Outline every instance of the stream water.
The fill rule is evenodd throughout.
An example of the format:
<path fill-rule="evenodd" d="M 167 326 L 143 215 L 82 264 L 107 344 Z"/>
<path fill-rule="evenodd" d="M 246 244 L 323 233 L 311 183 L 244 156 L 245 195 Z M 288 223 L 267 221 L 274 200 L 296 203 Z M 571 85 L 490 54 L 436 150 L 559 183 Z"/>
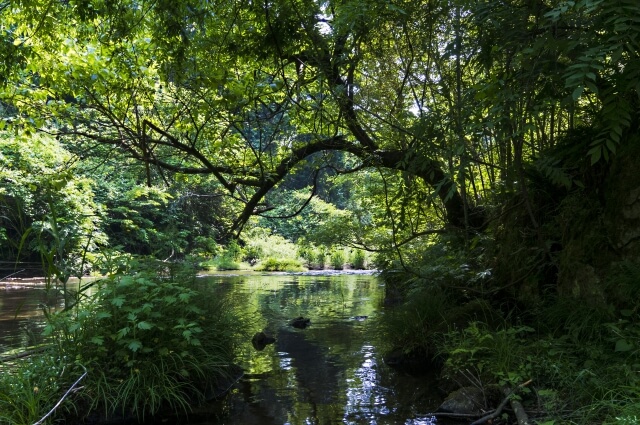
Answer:
<path fill-rule="evenodd" d="M 376 330 L 378 321 L 386 313 L 383 304 L 384 288 L 374 275 L 358 274 L 310 275 L 290 274 L 272 275 L 213 275 L 200 277 L 202 284 L 213 296 L 224 297 L 238 313 L 249 319 L 249 336 L 261 331 L 277 340 L 262 350 L 256 350 L 249 339 L 241 343 L 243 348 L 237 362 L 246 372 L 224 399 L 198 410 L 198 414 L 190 417 L 191 425 L 222 424 L 230 425 L 309 424 L 436 424 L 435 419 L 425 415 L 437 407 L 440 401 L 433 378 L 408 376 L 386 366 L 382 359 L 382 342 Z M 59 300 L 46 298 L 42 289 L 28 288 L 3 289 L 0 285 L 0 353 L 12 347 L 34 341 L 39 333 L 41 316 L 37 307 L 40 303 L 57 304 Z M 291 320 L 300 316 L 310 319 L 310 325 L 303 330 L 290 325 Z"/>

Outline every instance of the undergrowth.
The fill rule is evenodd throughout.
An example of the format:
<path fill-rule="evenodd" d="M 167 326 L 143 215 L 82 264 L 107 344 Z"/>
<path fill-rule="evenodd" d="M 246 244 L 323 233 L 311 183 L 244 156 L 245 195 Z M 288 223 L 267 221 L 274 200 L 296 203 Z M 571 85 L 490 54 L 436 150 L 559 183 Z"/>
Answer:
<path fill-rule="evenodd" d="M 91 289 L 79 292 L 74 305 L 62 311 L 47 311 L 45 332 L 50 349 L 19 362 L 11 374 L 3 373 L 0 379 L 0 424 L 32 424 L 41 419 L 85 369 L 87 373 L 80 390 L 67 395 L 53 417 L 58 419 L 77 416 L 79 420 L 90 413 L 106 418 L 116 417 L 145 419 L 159 412 L 188 413 L 192 407 L 204 401 L 217 383 L 229 377 L 241 323 L 219 297 L 203 295 L 192 270 L 178 270 L 159 262 L 129 260 L 123 268 L 121 263 L 106 278 L 91 284 Z"/>

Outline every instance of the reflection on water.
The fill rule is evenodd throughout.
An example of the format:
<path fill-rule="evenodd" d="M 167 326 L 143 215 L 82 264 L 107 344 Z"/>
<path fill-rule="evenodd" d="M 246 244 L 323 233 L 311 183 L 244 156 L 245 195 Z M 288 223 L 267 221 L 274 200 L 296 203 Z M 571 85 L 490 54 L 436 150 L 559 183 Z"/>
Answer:
<path fill-rule="evenodd" d="M 30 283 L 30 286 L 20 286 L 4 284 L 0 284 L 0 354 L 11 349 L 37 344 L 41 339 L 43 313 L 42 309 L 43 305 L 49 307 L 64 306 L 59 291 L 46 291 L 42 285 Z"/>
<path fill-rule="evenodd" d="M 375 277 L 368 275 L 345 275 L 341 276 L 298 276 L 208 277 L 207 282 L 213 290 L 230 300 L 239 313 L 250 317 L 248 333 L 264 332 L 277 340 L 262 351 L 255 351 L 247 340 L 247 350 L 239 361 L 246 373 L 225 399 L 216 406 L 226 413 L 222 416 L 213 414 L 192 423 L 200 425 L 213 424 L 413 424 L 418 425 L 435 424 L 435 419 L 420 417 L 420 412 L 433 411 L 439 403 L 433 380 L 427 377 L 400 376 L 383 363 L 376 323 L 382 315 L 384 290 Z M 304 330 L 290 326 L 290 320 L 300 316 L 311 319 L 311 325 Z"/>
<path fill-rule="evenodd" d="M 435 424 L 435 419 L 423 415 L 434 410 L 439 403 L 433 378 L 402 376 L 383 364 L 380 338 L 376 331 L 376 323 L 384 313 L 382 306 L 384 289 L 374 277 L 369 275 L 313 276 L 291 275 L 247 276 L 209 276 L 200 279 L 201 285 L 215 297 L 224 297 L 238 314 L 246 318 L 246 340 L 241 341 L 242 350 L 238 362 L 246 372 L 224 399 L 206 406 L 190 417 L 191 425 L 348 424 L 393 424 L 422 425 Z M 20 343 L 24 332 L 19 329 L 39 314 L 37 304 L 48 301 L 42 290 L 14 290 L 18 292 L 0 291 L 0 343 Z M 250 337 L 258 331 L 273 337 L 277 340 L 260 351 L 253 348 Z M 305 329 L 299 329 L 290 325 L 291 320 L 300 316 L 311 319 L 311 325 Z M 173 423 L 186 424 L 185 419 Z M 14 314 L 20 305 L 19 315 Z"/>

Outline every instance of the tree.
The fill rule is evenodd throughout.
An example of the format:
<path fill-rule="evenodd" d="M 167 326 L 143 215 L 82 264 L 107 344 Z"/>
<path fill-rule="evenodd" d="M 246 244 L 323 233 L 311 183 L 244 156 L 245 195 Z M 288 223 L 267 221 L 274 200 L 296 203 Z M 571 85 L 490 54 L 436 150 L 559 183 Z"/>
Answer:
<path fill-rule="evenodd" d="M 101 230 L 103 218 L 100 206 L 95 202 L 93 181 L 80 175 L 71 163 L 72 156 L 56 141 L 45 135 L 33 135 L 28 138 L 0 132 L 0 257 L 4 260 L 0 265 L 4 270 L 16 270 L 20 262 L 43 263 L 48 267 L 58 267 L 57 274 L 65 277 L 82 272 L 81 264 L 87 251 L 94 250 L 97 244 L 106 243 L 106 236 Z"/>
<path fill-rule="evenodd" d="M 598 124 L 599 137 L 584 149 L 594 162 L 608 158 L 635 123 L 637 75 L 637 23 L 630 17 L 639 8 L 634 1 L 583 0 L 572 2 L 514 0 L 478 2 L 451 0 L 408 2 L 279 0 L 271 2 L 204 2 L 195 0 L 146 2 L 124 1 L 116 2 L 19 2 L 15 7 L 2 9 L 7 42 L 1 47 L 8 76 L 3 99 L 17 111 L 10 123 L 15 127 L 30 126 L 51 132 L 88 153 L 95 143 L 108 146 L 147 164 L 148 184 L 153 173 L 211 174 L 242 209 L 230 229 L 239 233 L 248 218 L 271 208 L 264 197 L 294 170 L 310 165 L 317 168 L 334 165 L 316 159 L 324 153 L 338 150 L 351 156 L 352 166 L 339 172 L 381 167 L 426 184 L 410 186 L 425 193 L 426 202 L 444 207 L 443 222 L 458 228 L 481 228 L 485 216 L 473 206 L 475 199 L 490 195 L 501 178 L 508 188 L 516 182 L 527 200 L 523 163 L 541 155 L 565 131 L 580 122 Z"/>
<path fill-rule="evenodd" d="M 240 231 L 249 217 L 270 208 L 263 203 L 265 195 L 311 155 L 331 151 L 348 152 L 354 159 L 353 168 L 382 167 L 422 179 L 446 209 L 445 221 L 454 227 L 478 226 L 458 188 L 448 126 L 440 120 L 448 116 L 428 116 L 439 100 L 427 98 L 444 87 L 431 87 L 440 78 L 437 61 L 445 61 L 436 36 L 425 42 L 417 35 L 451 10 L 448 4 L 426 11 L 423 4 L 397 6 L 376 1 L 335 4 L 284 0 L 267 4 L 245 3 L 158 2 L 151 6 L 120 1 L 117 11 L 104 4 L 53 3 L 39 13 L 25 9 L 10 19 L 13 45 L 31 59 L 20 69 L 9 101 L 21 110 L 13 125 L 21 125 L 24 118 L 37 116 L 50 125 L 47 130 L 68 140 L 104 143 L 165 172 L 214 175 L 230 196 L 244 205 L 231 230 Z M 62 15 L 70 25 L 56 28 L 48 27 Z"/>

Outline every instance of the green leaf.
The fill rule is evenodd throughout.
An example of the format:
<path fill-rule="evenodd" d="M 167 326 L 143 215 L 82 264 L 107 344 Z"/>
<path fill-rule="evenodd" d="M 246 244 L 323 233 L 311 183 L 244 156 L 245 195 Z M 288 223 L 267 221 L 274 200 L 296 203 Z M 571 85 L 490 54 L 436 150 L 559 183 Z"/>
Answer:
<path fill-rule="evenodd" d="M 154 325 L 150 323 L 145 321 L 142 321 L 137 324 L 137 326 L 138 328 L 144 330 L 148 330 L 153 328 L 154 326 Z"/>
<path fill-rule="evenodd" d="M 602 155 L 602 147 L 603 146 L 599 145 L 592 148 L 588 151 L 588 154 L 591 158 L 591 165 L 593 165 L 599 161 Z"/>
<path fill-rule="evenodd" d="M 166 304 L 170 305 L 176 302 L 177 300 L 178 299 L 174 296 L 165 296 L 164 298 L 163 296 L 163 300 Z"/>
<path fill-rule="evenodd" d="M 131 351 L 136 352 L 143 346 L 141 342 L 138 340 L 132 340 L 128 345 L 128 347 Z"/>
<path fill-rule="evenodd" d="M 616 341 L 615 347 L 615 351 L 618 352 L 627 352 L 633 349 L 633 345 L 630 343 L 625 339 L 620 339 Z"/>
<path fill-rule="evenodd" d="M 575 88 L 572 94 L 572 97 L 575 102 L 581 95 L 584 89 L 585 88 L 581 85 Z"/>
<path fill-rule="evenodd" d="M 119 340 L 123 338 L 127 335 L 128 335 L 130 331 L 129 327 L 124 327 L 119 330 L 116 335 L 116 339 Z"/>

